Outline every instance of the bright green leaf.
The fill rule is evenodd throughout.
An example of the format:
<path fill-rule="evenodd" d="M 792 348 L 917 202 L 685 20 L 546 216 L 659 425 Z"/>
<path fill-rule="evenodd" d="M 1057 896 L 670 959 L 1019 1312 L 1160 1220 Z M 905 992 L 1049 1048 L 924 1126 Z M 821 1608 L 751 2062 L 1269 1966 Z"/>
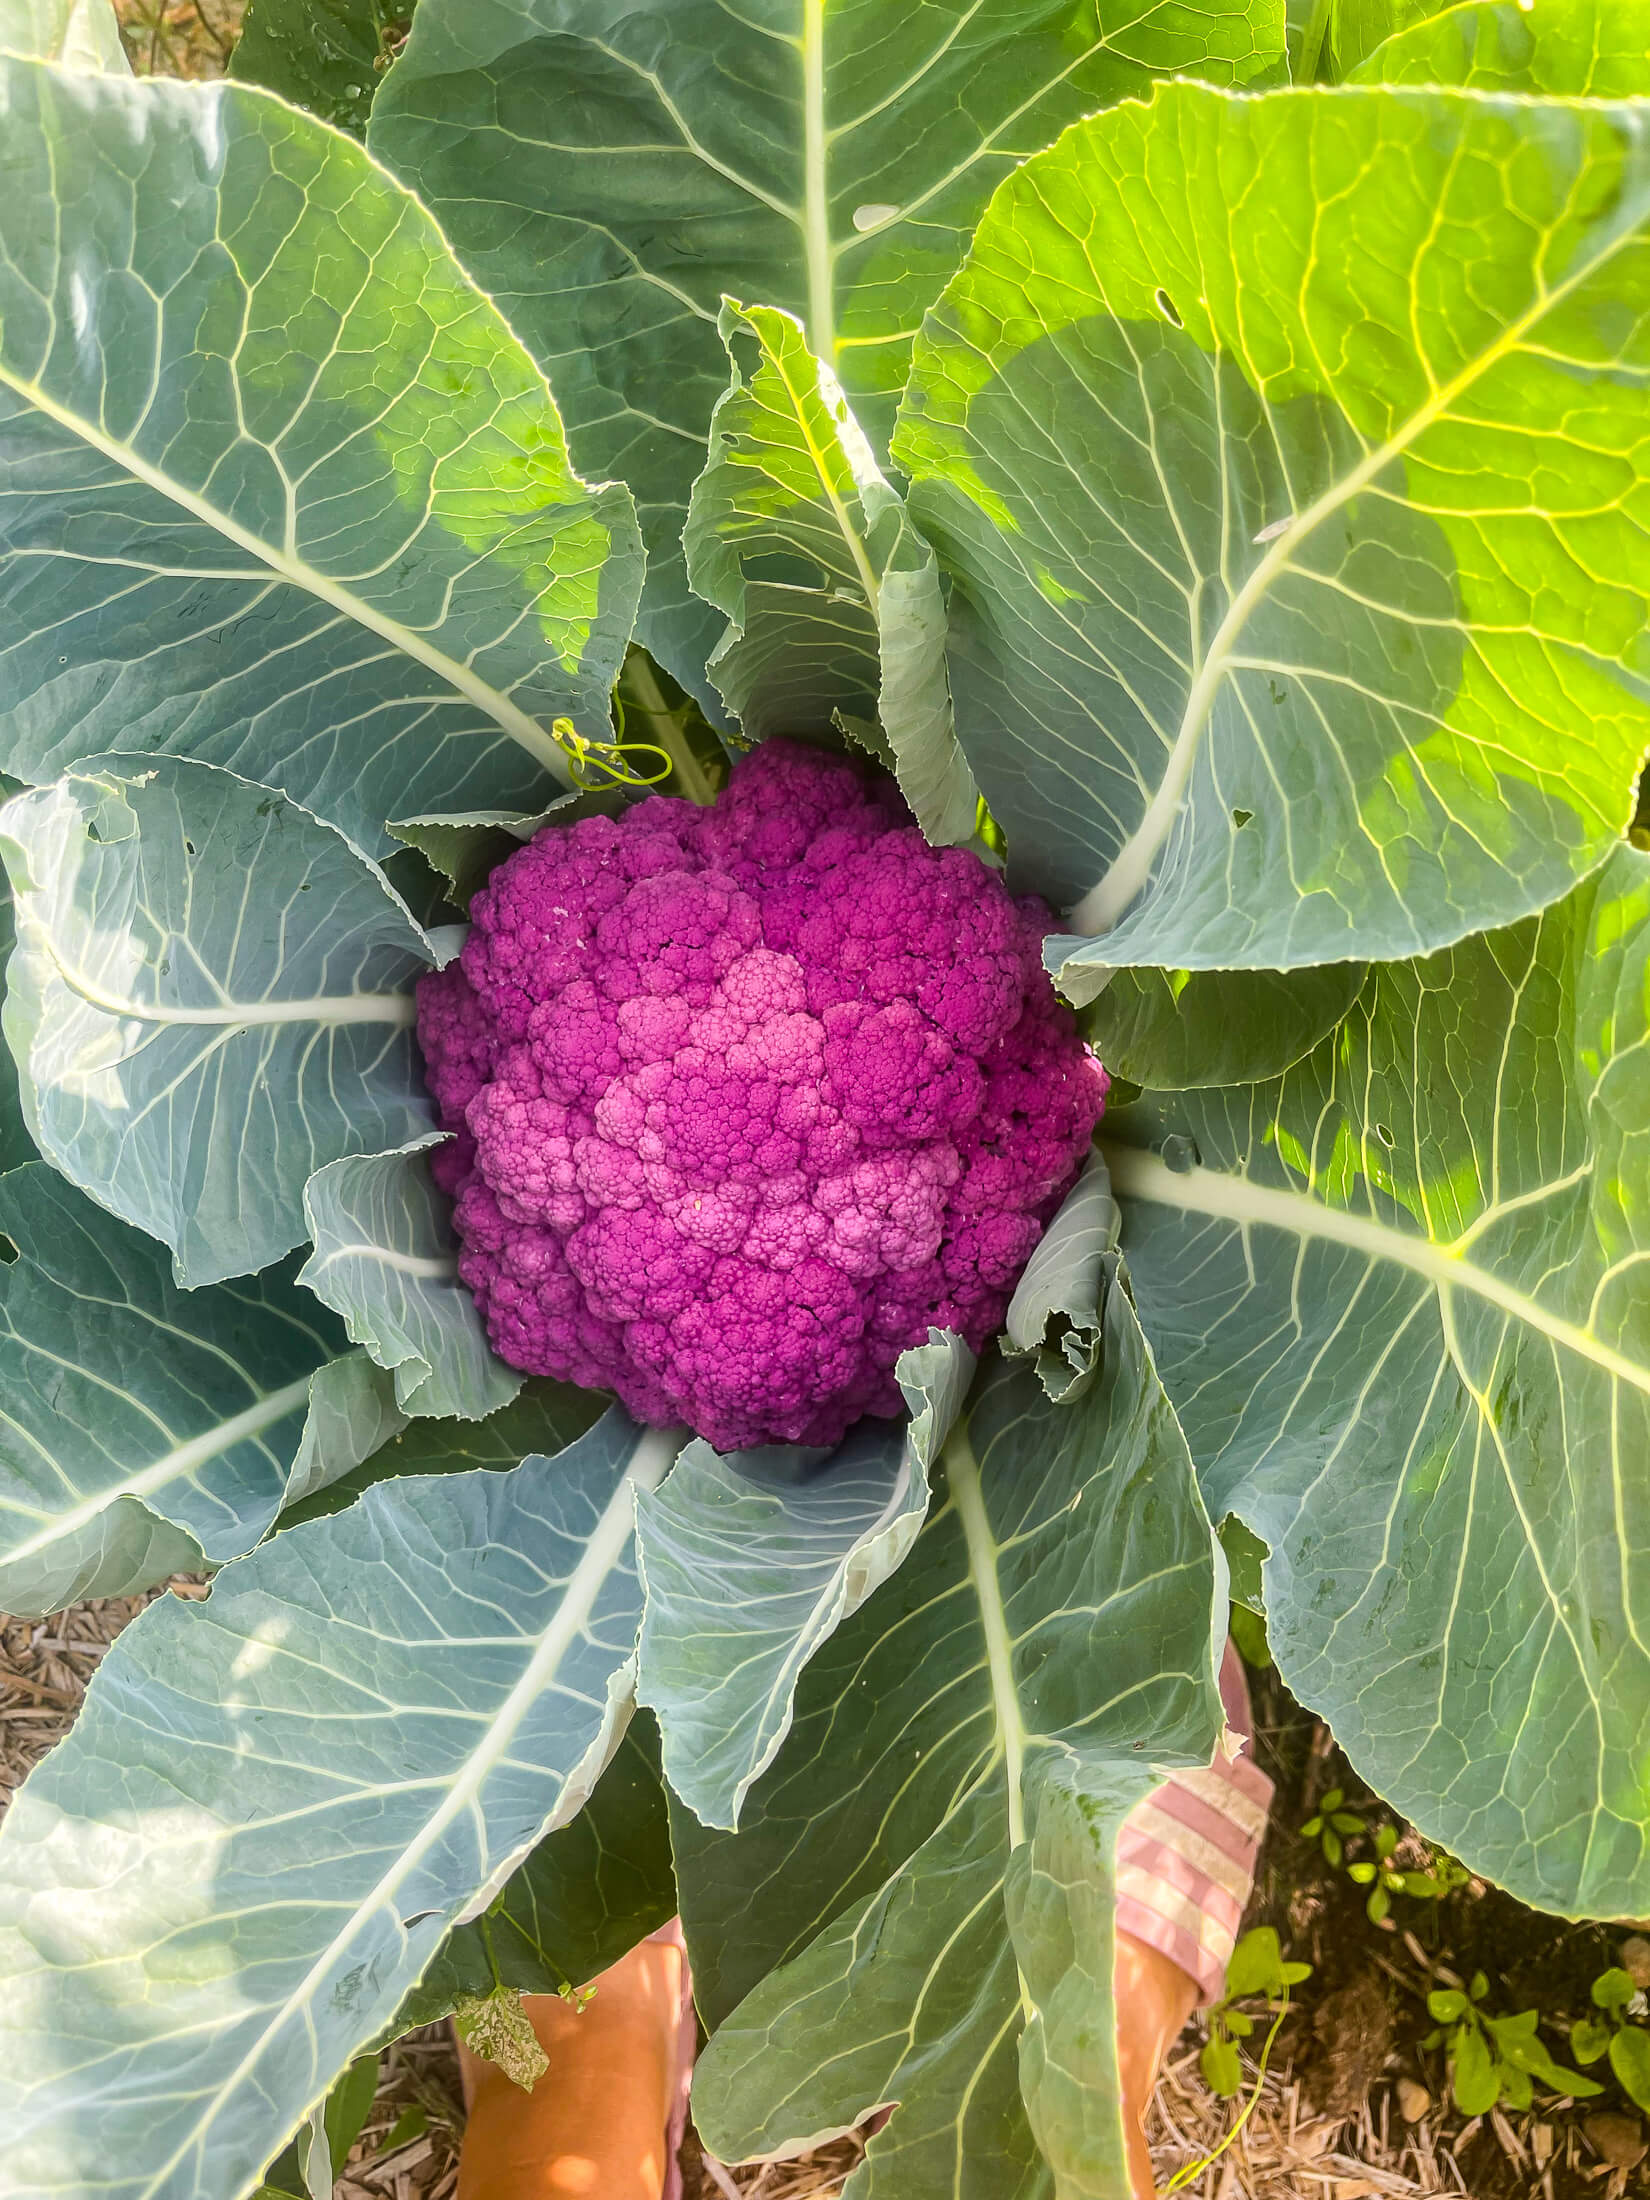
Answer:
<path fill-rule="evenodd" d="M 432 1127 L 413 1042 L 413 981 L 435 954 L 374 867 L 334 831 L 270 790 L 199 762 L 113 758 L 16 797 L 0 811 L 0 850 L 12 875 L 18 931 L 3 1016 L 30 1132 L 44 1155 L 102 1203 L 171 1246 L 180 1283 L 200 1284 L 267 1266 L 306 1236 L 302 1187 L 321 1163 L 399 1145 Z"/>
<path fill-rule="evenodd" d="M 460 1278 L 449 1204 L 431 1179 L 428 1148 L 440 1138 L 430 1137 L 391 1153 L 343 1158 L 318 1171 L 304 1187 L 304 1211 L 314 1249 L 297 1278 L 344 1319 L 350 1335 L 379 1366 L 393 1371 L 396 1401 L 406 1414 L 481 1420 L 508 1403 L 522 1387 L 523 1376 L 493 1354 L 476 1302 Z"/>
<path fill-rule="evenodd" d="M 1109 1295 L 1101 1376 L 1079 1399 L 1053 1405 L 1029 1368 L 989 1366 L 944 1454 L 934 1510 L 905 1564 L 824 1647 L 800 1679 L 792 1736 L 748 1799 L 739 1835 L 711 1835 L 676 1813 L 678 1877 L 701 2011 L 719 2027 L 696 2072 L 695 2113 L 701 2134 L 724 2160 L 788 2150 L 810 2135 L 854 2124 L 881 2102 L 901 2104 L 847 2188 L 852 2200 L 982 2199 L 1040 2189 L 1039 2149 L 1062 2194 L 1122 2189 L 1110 1960 L 1113 1844 L 1122 1813 L 1153 1781 L 1148 1760 L 1205 1762 L 1221 1717 L 1213 1688 L 1214 1566 L 1178 1429 L 1166 1409 L 1125 1292 Z"/>
<path fill-rule="evenodd" d="M 732 1828 L 752 1783 L 773 1760 L 790 1728 L 796 1679 L 824 1642 L 905 1559 L 926 1517 L 934 1459 L 963 1404 L 976 1362 L 961 1337 L 939 1332 L 902 1355 L 895 1370 L 913 1417 L 908 1425 L 863 1419 L 829 1460 L 809 1470 L 791 1447 L 723 1459 L 700 1439 L 688 1445 L 662 1489 L 638 1499 L 638 1558 L 648 1595 L 640 1646 L 638 1697 L 658 1714 L 669 1785 L 704 1824 Z"/>
<path fill-rule="evenodd" d="M 0 1607 L 14 1614 L 41 1615 L 85 1597 L 124 1595 L 207 1560 L 217 1564 L 250 1550 L 270 1527 L 296 1476 L 318 1471 L 298 1461 L 315 1435 L 315 1376 L 351 1354 L 336 1322 L 294 1285 L 290 1266 L 245 1281 L 186 1292 L 176 1288 L 162 1247 L 99 1209 L 38 1162 L 0 1178 L 0 1231 L 17 1252 L 0 1279 Z M 336 1476 L 356 1464 L 360 1433 L 328 1423 L 323 1471 Z"/>
<path fill-rule="evenodd" d="M 12 2176 L 33 2195 L 240 2195 L 353 2054 L 380 2033 L 456 1918 L 484 1905 L 531 1847 L 583 1805 L 625 1722 L 640 1595 L 630 1556 L 634 1493 L 664 1472 L 672 1440 L 614 1413 L 558 1459 L 532 1458 L 512 1472 L 386 1482 L 344 1513 L 291 1530 L 220 1574 L 204 1603 L 161 1599 L 127 1630 L 105 1660 L 76 1725 L 15 1799 L 0 1830 L 0 1961 L 12 1986 L 0 2016 L 0 2100 Z M 318 1719 L 337 1746 L 317 1756 Z"/>
<path fill-rule="evenodd" d="M 1609 2043 L 1609 2058 L 1612 2071 L 1624 2090 L 1637 2107 L 1650 2113 L 1650 2034 L 1638 2025 L 1627 2025 L 1615 2032 Z"/>
<path fill-rule="evenodd" d="M 15 59 L 0 63 L 7 187 L 0 213 L 0 534 L 6 728 L 0 767 L 42 781 L 76 760 L 115 749 L 184 752 L 274 783 L 380 853 L 388 815 L 475 806 L 535 809 L 569 774 L 548 724 L 559 713 L 601 736 L 641 581 L 640 550 L 627 491 L 588 488 L 571 471 L 554 401 L 511 329 L 458 265 L 431 217 L 346 138 L 260 92 L 71 74 Z"/>
<path fill-rule="evenodd" d="M 1482 90 L 1620 99 L 1650 94 L 1650 26 L 1642 0 L 1563 0 L 1563 6 L 1525 6 L 1517 0 L 1466 0 L 1402 31 L 1370 54 L 1352 80 L 1359 83 L 1460 85 Z"/>
<path fill-rule="evenodd" d="M 894 453 L 911 477 L 910 510 L 953 577 L 951 669 L 959 735 L 1023 881 L 1069 907 L 1072 937 L 1048 943 L 1062 991 L 1088 999 L 1115 968 L 1293 967 L 1418 953 L 1541 908 L 1602 862 L 1622 832 L 1650 728 L 1650 567 L 1641 553 L 1650 471 L 1642 424 L 1650 286 L 1650 142 L 1628 111 L 1414 90 L 1282 92 L 1240 100 L 1182 83 L 1079 126 L 1009 179 L 919 341 Z"/>
<path fill-rule="evenodd" d="M 1619 2012 L 1625 2009 L 1638 1990 L 1632 1977 L 1626 1970 L 1619 1967 L 1610 1967 L 1593 1980 L 1590 1991 L 1592 2000 L 1597 2007 L 1608 2011 Z"/>
<path fill-rule="evenodd" d="M 1543 916 L 1424 960 L 1376 970 L 1342 1034 L 1274 1084 L 1170 1099 L 1107 1117 L 1107 1150 L 1132 1279 L 1167 1389 L 1181 1409 L 1212 1512 L 1236 1511 L 1270 1547 L 1264 1574 L 1271 1645 L 1287 1684 L 1326 1718 L 1363 1777 L 1430 1837 L 1525 1899 L 1568 1913 L 1636 1916 L 1650 1909 L 1643 1717 L 1650 1679 L 1642 1556 L 1650 1547 L 1650 1494 L 1630 1464 L 1650 1452 L 1650 857 L 1623 846 L 1600 874 Z M 1184 1141 L 1196 1163 L 1171 1169 L 1152 1148 L 1167 1134 Z"/>
<path fill-rule="evenodd" d="M 1245 83 L 1282 62 L 1282 0 L 1200 0 L 1165 14 L 1106 0 L 953 0 L 893 8 L 878 0 L 764 0 L 732 12 L 715 0 L 672 0 L 668 11 L 603 0 L 421 0 L 410 39 L 373 106 L 371 145 L 433 207 L 463 259 L 545 365 L 570 424 L 576 458 L 594 479 L 619 474 L 636 492 L 650 553 L 641 637 L 668 671 L 703 695 L 705 664 L 724 623 L 688 592 L 679 538 L 712 411 L 728 380 L 716 323 L 723 294 L 768 302 L 799 319 L 880 453 L 920 319 L 957 263 L 991 191 L 1027 148 L 1048 141 L 1068 122 L 1178 71 Z"/>
<path fill-rule="evenodd" d="M 1470 2117 L 1487 2113 L 1501 2096 L 1502 2079 L 1484 2035 L 1473 2026 L 1464 2024 L 1455 2034 L 1450 2055 L 1451 2086 L 1455 2101 L 1462 2114 Z"/>
<path fill-rule="evenodd" d="M 1243 2069 L 1238 2050 L 1229 2039 L 1217 2034 L 1208 2041 L 1200 2052 L 1198 2065 L 1211 2092 L 1220 2098 L 1232 2098 L 1242 2091 Z"/>
<path fill-rule="evenodd" d="M 1577 2063 L 1583 2067 L 1593 2065 L 1607 2053 L 1613 2034 L 1609 2026 L 1595 2019 L 1581 2019 L 1573 2023 L 1570 2029 L 1570 2042 L 1572 2053 Z"/>

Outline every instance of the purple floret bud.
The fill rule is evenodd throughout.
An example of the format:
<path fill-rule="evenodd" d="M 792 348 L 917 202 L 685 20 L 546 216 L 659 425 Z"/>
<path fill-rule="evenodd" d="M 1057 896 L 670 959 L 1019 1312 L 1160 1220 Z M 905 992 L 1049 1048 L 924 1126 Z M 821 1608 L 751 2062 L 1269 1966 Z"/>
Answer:
<path fill-rule="evenodd" d="M 888 779 L 812 749 L 771 740 L 738 765 L 712 808 L 654 796 L 618 817 L 546 829 L 498 869 L 476 898 L 461 960 L 419 983 L 419 1036 L 442 1125 L 455 1135 L 434 1166 L 455 1204 L 461 1269 L 501 1357 L 520 1369 L 612 1391 L 644 1423 L 686 1423 L 723 1452 L 775 1441 L 832 1446 L 859 1417 L 900 1412 L 895 1361 L 933 1327 L 957 1329 L 977 1351 L 996 1330 L 1025 1261 L 1078 1173 L 1109 1084 L 1042 970 L 1045 905 L 1013 897 L 971 851 L 929 847 Z"/>

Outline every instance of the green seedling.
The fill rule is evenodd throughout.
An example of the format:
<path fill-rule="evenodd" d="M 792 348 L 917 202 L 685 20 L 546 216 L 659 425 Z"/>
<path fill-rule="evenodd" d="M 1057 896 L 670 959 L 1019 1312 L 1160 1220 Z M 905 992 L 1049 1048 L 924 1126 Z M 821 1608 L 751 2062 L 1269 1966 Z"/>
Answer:
<path fill-rule="evenodd" d="M 1238 1941 L 1229 1966 L 1226 1993 L 1208 2012 L 1209 2037 L 1200 2057 L 1200 2066 L 1209 2089 L 1222 2098 L 1235 2097 L 1243 2083 L 1237 2041 L 1253 2037 L 1258 2020 L 1234 2005 L 1263 1996 L 1276 2013 L 1272 2036 L 1286 2009 L 1291 1987 L 1310 1976 L 1312 1965 L 1284 1960 L 1276 1931 L 1268 1926 L 1251 1930 Z M 1264 2073 L 1265 2053 L 1260 2064 Z"/>
<path fill-rule="evenodd" d="M 1365 1818 L 1359 1812 L 1346 1808 L 1343 1790 L 1337 1786 L 1326 1793 L 1318 1810 L 1300 1826 L 1302 1837 L 1317 1844 L 1330 1867 L 1337 1870 L 1343 1867 L 1346 1841 L 1365 1835 L 1368 1829 Z"/>
<path fill-rule="evenodd" d="M 1436 1989 L 1428 1994 L 1428 2007 L 1436 2027 L 1421 2043 L 1424 2050 L 1443 2045 L 1447 2056 L 1451 2092 L 1459 2111 L 1470 2117 L 1484 2114 L 1501 2102 L 1518 2111 L 1531 2107 L 1536 2083 L 1556 2093 L 1578 2098 L 1597 2096 L 1603 2087 L 1556 2062 L 1536 2035 L 1541 2013 L 1533 2008 L 1508 2016 L 1493 2015 L 1482 2006 L 1488 1991 L 1487 1977 L 1480 1970 L 1465 1989 Z"/>
<path fill-rule="evenodd" d="M 1428 1863 L 1422 1868 L 1403 1868 L 1392 1861 L 1401 1837 L 1398 1828 L 1388 1823 L 1377 1828 L 1373 1836 L 1374 1859 L 1361 1859 L 1346 1865 L 1347 1874 L 1356 1884 L 1370 1889 L 1365 1909 L 1371 1923 L 1382 1924 L 1389 1915 L 1393 1896 L 1401 1893 L 1420 1900 L 1441 1900 L 1469 1882 L 1470 1874 L 1449 1855 L 1428 1849 Z"/>
<path fill-rule="evenodd" d="M 1236 2041 L 1253 2036 L 1257 2020 L 1234 2006 L 1237 2001 L 1264 1996 L 1274 2014 L 1258 2058 L 1256 2081 L 1248 2101 L 1220 2143 L 1208 2155 L 1182 2166 L 1164 2187 L 1165 2200 L 1199 2178 L 1235 2142 L 1259 2100 L 1271 2051 L 1288 2008 L 1291 1987 L 1311 1975 L 1312 1965 L 1284 1960 L 1276 1931 L 1268 1926 L 1251 1930 L 1238 1941 L 1228 1968 L 1226 1994 L 1208 2011 L 1209 2037 L 1199 2059 L 1205 2080 L 1217 2097 L 1232 2098 L 1241 2090 L 1243 2073 Z"/>
<path fill-rule="evenodd" d="M 1570 2044 L 1576 2062 L 1586 2068 L 1607 2056 L 1611 2070 L 1630 2099 L 1642 2110 L 1650 2111 L 1650 2031 L 1632 2019 L 1645 2013 L 1645 1995 L 1625 1969 L 1611 1966 L 1593 1980 L 1590 1997 L 1599 2015 L 1578 2020 L 1570 2029 Z"/>

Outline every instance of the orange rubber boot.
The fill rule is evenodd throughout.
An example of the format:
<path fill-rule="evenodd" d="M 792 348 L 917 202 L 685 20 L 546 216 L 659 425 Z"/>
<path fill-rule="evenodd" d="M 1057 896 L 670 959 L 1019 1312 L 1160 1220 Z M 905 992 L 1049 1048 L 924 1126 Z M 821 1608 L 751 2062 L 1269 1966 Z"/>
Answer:
<path fill-rule="evenodd" d="M 1118 2056 L 1124 2127 L 1134 2200 L 1154 2200 L 1155 2187 L 1144 2126 L 1158 2072 L 1167 2053 L 1190 2018 L 1198 2000 L 1197 1983 L 1169 1957 L 1122 1931 L 1115 1940 L 1114 1993 L 1118 2027 Z"/>
<path fill-rule="evenodd" d="M 523 2005 L 551 2065 L 529 2096 L 491 2065 L 462 2050 L 468 2118 L 460 2161 L 457 2200 L 659 2200 L 679 2184 L 674 2157 L 685 2078 L 683 2053 L 685 1957 L 679 1942 L 655 1939 L 641 1944 L 596 1980 L 594 1995 L 581 2011 L 555 1996 L 526 1996 Z"/>

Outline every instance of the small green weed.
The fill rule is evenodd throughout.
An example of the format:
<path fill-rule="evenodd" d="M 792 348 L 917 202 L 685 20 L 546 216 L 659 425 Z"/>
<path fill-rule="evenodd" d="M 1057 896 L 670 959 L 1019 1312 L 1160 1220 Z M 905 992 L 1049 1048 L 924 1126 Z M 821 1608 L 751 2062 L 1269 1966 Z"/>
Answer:
<path fill-rule="evenodd" d="M 1400 1893 L 1419 1900 L 1440 1901 L 1469 1883 L 1470 1875 L 1456 1860 L 1422 1842 L 1426 1862 L 1419 1868 L 1405 1868 L 1392 1861 L 1402 1838 L 1399 1828 L 1388 1822 L 1372 1828 L 1361 1810 L 1347 1806 L 1342 1789 L 1328 1790 L 1319 1809 L 1299 1827 L 1302 1837 L 1316 1843 L 1332 1869 L 1344 1869 L 1355 1883 L 1369 1889 L 1365 1910 L 1371 1922 L 1380 1925 L 1389 1917 L 1393 1896 Z M 1368 1839 L 1374 1855 L 1346 1862 L 1347 1844 Z"/>
<path fill-rule="evenodd" d="M 1208 2012 L 1209 2038 L 1200 2055 L 1200 2066 L 1211 2091 L 1223 2098 L 1233 2098 L 1241 2091 L 1243 2075 L 1236 2040 L 1253 2036 L 1257 2021 L 1233 2005 L 1239 2000 L 1264 1996 L 1275 2013 L 1259 2055 L 1256 2080 L 1251 2096 L 1220 2143 L 1206 2156 L 1182 2166 L 1164 2188 L 1164 2200 L 1197 2179 L 1225 2153 L 1243 2129 L 1259 2100 L 1271 2050 L 1289 2006 L 1290 1988 L 1311 1975 L 1312 1965 L 1284 1960 L 1276 1931 L 1269 1927 L 1254 1928 L 1237 1942 L 1228 1970 L 1227 1992 Z"/>
<path fill-rule="evenodd" d="M 1570 2029 L 1570 2045 L 1576 2062 L 1586 2068 L 1607 2056 L 1611 2070 L 1635 2106 L 1650 2112 L 1650 2031 L 1630 2018 L 1643 2013 L 1644 1995 L 1627 1970 L 1613 1966 L 1596 1977 L 1589 1992 L 1599 2016 L 1580 2019 Z"/>
<path fill-rule="evenodd" d="M 1466 1990 L 1437 1988 L 1428 1994 L 1428 2007 L 1437 2027 L 1421 2042 L 1423 2049 L 1445 2046 L 1452 2095 L 1459 2110 L 1468 2117 L 1484 2114 L 1501 2102 L 1518 2111 L 1531 2106 L 1536 2082 L 1556 2093 L 1578 2098 L 1597 2096 L 1603 2087 L 1556 2062 L 1536 2034 L 1541 2012 L 1533 2008 L 1508 2016 L 1493 2015 L 1482 2006 L 1489 1988 L 1484 1972 L 1474 1974 Z"/>
<path fill-rule="evenodd" d="M 1237 1943 L 1228 1969 L 1227 1992 L 1208 2012 L 1209 2038 L 1200 2055 L 1200 2068 L 1211 2091 L 1223 2098 L 1235 2097 L 1244 2082 L 1236 2041 L 1252 2037 L 1258 2021 L 1235 2006 L 1240 2001 L 1263 1997 L 1277 2011 L 1267 2048 L 1287 2007 L 1291 1987 L 1311 1975 L 1311 1964 L 1285 1961 L 1276 1930 L 1261 1926 L 1244 1935 Z M 1260 2063 L 1264 2075 L 1265 2050 Z"/>

